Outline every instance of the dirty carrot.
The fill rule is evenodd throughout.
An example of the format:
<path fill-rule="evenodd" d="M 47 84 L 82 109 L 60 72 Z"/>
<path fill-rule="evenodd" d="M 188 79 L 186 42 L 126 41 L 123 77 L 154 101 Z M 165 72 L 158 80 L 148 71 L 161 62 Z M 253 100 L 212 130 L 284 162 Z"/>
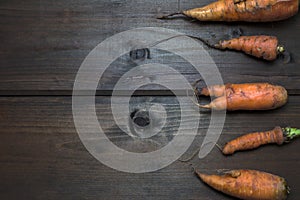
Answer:
<path fill-rule="evenodd" d="M 253 170 L 232 170 L 222 175 L 209 175 L 197 172 L 196 173 L 201 180 L 213 188 L 219 191 L 224 193 L 241 199 L 250 200 L 286 200 L 289 193 L 289 188 L 284 178 L 269 173 Z"/>
<path fill-rule="evenodd" d="M 298 12 L 298 8 L 299 0 L 220 0 L 199 8 L 196 8 L 159 17 L 159 19 L 167 19 L 172 16 L 180 14 L 202 21 L 229 21 L 227 22 L 236 21 L 259 22 L 266 22 L 283 20 L 288 18 L 294 15 Z"/>
<path fill-rule="evenodd" d="M 284 51 L 284 47 L 278 44 L 278 39 L 273 36 L 269 36 L 261 35 L 259 36 L 243 36 L 236 38 L 232 38 L 234 39 L 220 41 L 219 43 L 215 45 L 215 48 L 222 49 L 229 49 L 241 51 L 245 52 L 247 54 L 260 58 L 271 61 L 276 59 L 278 55 L 283 53 Z"/>
<path fill-rule="evenodd" d="M 211 86 L 200 89 L 196 88 L 195 90 L 195 94 L 198 95 L 213 96 L 218 97 L 211 102 L 210 104 L 204 105 L 197 104 L 199 107 L 208 109 L 219 110 L 223 110 L 227 109 L 228 111 L 241 110 L 269 110 L 277 108 L 282 106 L 286 103 L 288 99 L 288 95 L 286 89 L 281 86 L 276 85 L 272 85 L 268 83 L 245 83 L 243 84 L 237 84 L 215 85 Z"/>
<path fill-rule="evenodd" d="M 254 149 L 257 148 L 262 145 L 274 143 L 281 145 L 285 143 L 289 142 L 293 139 L 300 136 L 300 129 L 292 128 L 287 128 L 275 127 L 273 130 L 261 132 L 250 133 L 237 138 L 227 143 L 222 150 L 223 154 L 227 155 L 232 154 L 237 151 Z"/>

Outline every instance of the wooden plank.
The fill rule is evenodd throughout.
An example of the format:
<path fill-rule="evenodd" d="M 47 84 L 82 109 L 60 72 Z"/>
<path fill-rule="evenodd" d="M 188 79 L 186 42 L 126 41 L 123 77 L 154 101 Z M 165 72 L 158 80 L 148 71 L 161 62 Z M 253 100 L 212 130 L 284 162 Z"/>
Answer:
<path fill-rule="evenodd" d="M 178 10 L 178 4 L 176 0 L 164 1 L 148 1 L 144 0 L 136 1 L 118 1 L 98 0 L 87 3 L 82 0 L 77 0 L 71 3 L 65 0 L 59 2 L 42 0 L 31 0 L 24 2 L 17 0 L 0 2 L 0 35 L 1 39 L 0 54 L 0 95 L 71 95 L 77 71 L 84 59 L 95 46 L 108 37 L 120 32 L 139 27 L 162 27 L 171 29 L 191 35 L 198 36 L 211 40 L 215 37 L 220 38 L 241 27 L 246 35 L 257 34 L 269 34 L 278 36 L 281 41 L 293 55 L 293 61 L 289 64 L 283 64 L 280 60 L 273 63 L 260 61 L 236 52 L 225 52 L 209 49 L 207 50 L 219 68 L 225 82 L 248 82 L 267 81 L 284 85 L 291 94 L 300 94 L 300 70 L 298 66 L 300 62 L 300 46 L 298 38 L 300 33 L 300 16 L 298 15 L 286 21 L 270 23 L 207 23 L 181 19 L 163 21 L 155 19 L 157 15 Z M 98 94 L 109 94 L 117 80 L 127 71 L 133 67 L 126 59 L 122 59 L 107 71 L 98 87 Z M 152 61 L 162 62 L 164 60 L 181 73 L 191 82 L 200 77 L 198 73 L 185 62 L 181 62 L 177 59 L 166 54 L 154 54 Z M 212 1 L 204 0 L 200 3 L 196 1 L 181 1 L 181 9 L 194 8 Z M 167 80 L 174 81 L 170 74 L 154 74 Z M 156 92 L 156 88 L 150 88 Z M 143 90 L 149 91 L 148 87 Z"/>
<path fill-rule="evenodd" d="M 293 190 L 289 199 L 297 199 L 300 188 L 300 179 L 298 169 L 300 159 L 299 154 L 299 140 L 281 147 L 271 145 L 257 150 L 246 152 L 241 152 L 229 157 L 223 156 L 216 147 L 208 156 L 201 160 L 195 158 L 189 163 L 184 163 L 177 161 L 165 168 L 155 172 L 142 174 L 131 174 L 119 172 L 106 167 L 90 155 L 83 146 L 77 134 L 73 123 L 71 97 L 0 97 L 0 104 L 1 109 L 0 116 L 1 137 L 0 144 L 0 175 L 1 179 L 0 186 L 0 199 L 7 199 L 130 199 L 203 199 L 207 200 L 218 199 L 233 199 L 212 190 L 198 180 L 191 171 L 191 163 L 195 168 L 208 173 L 215 173 L 217 169 L 247 168 L 268 171 L 285 177 Z M 232 112 L 227 114 L 224 129 L 218 142 L 221 146 L 227 141 L 241 134 L 257 130 L 265 130 L 270 129 L 277 125 L 286 126 L 299 126 L 299 96 L 292 96 L 287 105 L 280 109 L 263 112 Z M 117 127 L 113 120 L 110 108 L 110 97 L 96 97 L 96 103 L 97 117 L 109 139 L 122 148 L 134 150 L 138 152 L 160 147 L 173 138 L 168 136 L 166 140 L 160 140 L 160 145 L 142 140 L 134 141 L 128 137 Z M 176 127 L 180 120 L 180 108 L 174 97 L 133 97 L 131 106 L 140 108 L 142 104 L 160 102 L 169 112 L 167 126 L 161 134 L 166 136 L 174 134 Z M 201 143 L 210 119 L 210 112 L 200 112 L 202 114 L 197 137 L 184 157 L 187 157 L 198 148 Z M 120 104 L 124 103 L 124 98 L 120 98 Z M 182 109 L 191 109 L 185 105 Z M 194 120 L 192 115 L 190 120 Z M 192 131 L 187 128 L 187 132 Z"/>

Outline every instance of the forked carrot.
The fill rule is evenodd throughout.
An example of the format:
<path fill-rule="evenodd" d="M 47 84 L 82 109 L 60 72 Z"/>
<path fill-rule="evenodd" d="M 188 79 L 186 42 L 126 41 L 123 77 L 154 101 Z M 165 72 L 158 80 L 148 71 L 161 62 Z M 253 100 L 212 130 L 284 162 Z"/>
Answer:
<path fill-rule="evenodd" d="M 203 7 L 187 10 L 180 12 L 170 14 L 165 16 L 159 17 L 159 19 L 166 19 L 172 16 L 180 14 L 202 21 L 229 21 L 227 22 L 236 21 L 259 22 L 266 22 L 283 20 L 288 18 L 294 15 L 298 12 L 298 8 L 299 0 L 219 0 Z"/>
<path fill-rule="evenodd" d="M 258 36 L 243 36 L 236 38 L 232 38 L 234 39 L 220 41 L 219 43 L 215 45 L 215 48 L 222 49 L 229 49 L 241 51 L 258 58 L 263 58 L 263 59 L 271 61 L 276 59 L 278 55 L 283 53 L 285 51 L 283 46 L 279 45 L 278 43 L 278 39 L 273 36 L 269 36 L 262 35 Z"/>
<path fill-rule="evenodd" d="M 275 127 L 274 129 L 269 131 L 261 132 L 250 133 L 237 138 L 227 143 L 222 150 L 223 154 L 227 155 L 232 154 L 237 151 L 248 150 L 257 148 L 262 145 L 274 143 L 281 145 L 284 143 L 290 142 L 293 139 L 300 136 L 300 129 L 292 128 L 287 128 Z"/>
<path fill-rule="evenodd" d="M 272 85 L 268 83 L 247 83 L 243 84 L 237 84 L 215 85 L 211 86 L 200 89 L 195 89 L 195 93 L 198 95 L 213 96 L 218 97 L 210 103 L 206 105 L 198 105 L 199 107 L 209 109 L 220 110 L 224 110 L 226 109 L 230 111 L 239 110 L 268 110 L 277 108 L 282 106 L 287 103 L 288 95 L 286 89 L 281 86 L 276 85 Z"/>
<path fill-rule="evenodd" d="M 289 193 L 289 188 L 284 178 L 269 173 L 253 170 L 232 170 L 222 175 L 209 175 L 201 173 L 196 171 L 196 173 L 201 180 L 213 188 L 219 191 L 224 193 L 241 199 L 248 200 L 286 200 Z"/>

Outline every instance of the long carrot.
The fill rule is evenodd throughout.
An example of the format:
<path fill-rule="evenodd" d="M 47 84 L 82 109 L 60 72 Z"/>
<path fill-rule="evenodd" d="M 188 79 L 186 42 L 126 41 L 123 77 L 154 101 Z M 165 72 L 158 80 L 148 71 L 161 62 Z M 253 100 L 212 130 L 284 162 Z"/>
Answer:
<path fill-rule="evenodd" d="M 200 89 L 195 89 L 195 93 L 198 95 L 213 96 L 218 97 L 210 103 L 206 105 L 198 105 L 199 107 L 209 109 L 220 110 L 224 110 L 226 109 L 230 111 L 239 110 L 268 110 L 277 108 L 282 106 L 286 103 L 288 99 L 288 95 L 286 89 L 280 86 L 274 85 L 267 83 L 247 83 L 243 84 L 233 84 L 219 85 L 215 85 Z"/>
<path fill-rule="evenodd" d="M 262 35 L 258 36 L 243 36 L 236 38 L 228 40 L 224 40 L 215 45 L 215 48 L 222 49 L 231 49 L 245 52 L 247 54 L 260 58 L 271 61 L 276 59 L 278 55 L 284 52 L 284 47 L 280 45 L 278 45 L 278 39 L 273 36 L 269 36 Z"/>
<path fill-rule="evenodd" d="M 289 188 L 284 178 L 269 173 L 253 170 L 233 170 L 228 172 L 224 175 L 209 175 L 197 172 L 196 173 L 201 180 L 213 188 L 224 193 L 241 199 L 250 200 L 286 200 L 289 193 Z"/>
<path fill-rule="evenodd" d="M 172 16 L 180 14 L 197 19 L 201 21 L 229 21 L 227 22 L 236 21 L 259 22 L 266 22 L 283 20 L 288 18 L 294 15 L 298 12 L 298 8 L 299 0 L 220 0 L 202 7 L 188 10 L 160 17 L 159 19 L 166 19 Z"/>
<path fill-rule="evenodd" d="M 237 151 L 248 150 L 257 148 L 262 145 L 274 143 L 281 145 L 285 143 L 289 142 L 293 139 L 300 136 L 300 129 L 292 128 L 287 128 L 275 127 L 274 129 L 269 131 L 261 132 L 250 133 L 237 138 L 227 143 L 222 150 L 223 154 L 227 155 L 232 154 Z"/>

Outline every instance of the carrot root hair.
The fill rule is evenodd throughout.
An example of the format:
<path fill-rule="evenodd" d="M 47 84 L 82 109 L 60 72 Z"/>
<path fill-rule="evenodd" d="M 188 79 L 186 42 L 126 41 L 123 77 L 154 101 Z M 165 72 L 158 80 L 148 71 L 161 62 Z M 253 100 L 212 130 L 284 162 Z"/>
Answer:
<path fill-rule="evenodd" d="M 156 18 L 162 20 L 172 19 L 173 16 L 182 16 L 180 15 L 185 16 L 183 12 L 182 11 L 180 12 L 176 12 L 165 15 L 163 15 Z"/>
<path fill-rule="evenodd" d="M 198 104 L 198 105 L 200 108 L 211 109 L 211 108 L 210 104 L 202 105 Z"/>
<path fill-rule="evenodd" d="M 198 93 L 196 86 L 202 79 L 198 79 L 200 80 L 197 80 L 192 84 L 193 88 L 193 96 L 194 98 L 191 97 L 191 101 L 192 101 L 194 105 L 198 106 L 200 108 L 211 109 L 211 108 L 210 104 L 204 105 L 199 104 L 198 102 L 200 101 L 198 95 L 199 91 Z M 195 98 L 197 101 L 197 102 L 193 99 Z"/>

